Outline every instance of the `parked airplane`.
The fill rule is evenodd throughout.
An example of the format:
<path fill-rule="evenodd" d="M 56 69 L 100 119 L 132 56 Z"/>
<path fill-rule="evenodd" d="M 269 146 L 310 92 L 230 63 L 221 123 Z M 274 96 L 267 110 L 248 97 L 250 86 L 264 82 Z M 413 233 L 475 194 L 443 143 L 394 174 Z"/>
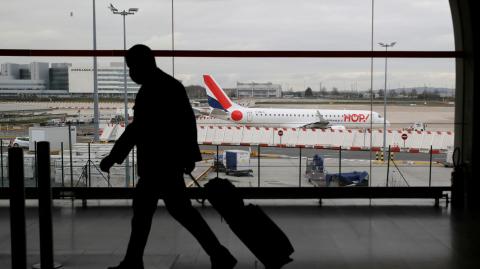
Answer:
<path fill-rule="evenodd" d="M 383 127 L 384 121 L 383 117 L 378 113 L 365 110 L 345 110 L 323 109 L 297 109 L 275 108 L 250 108 L 241 106 L 231 101 L 231 100 L 217 83 L 211 75 L 207 74 L 203 76 L 210 108 L 209 116 L 224 120 L 230 121 L 236 124 L 241 124 L 251 126 L 298 128 L 302 127 L 307 128 L 330 128 L 334 129 L 357 128 L 378 128 Z M 387 121 L 388 126 L 391 124 Z"/>

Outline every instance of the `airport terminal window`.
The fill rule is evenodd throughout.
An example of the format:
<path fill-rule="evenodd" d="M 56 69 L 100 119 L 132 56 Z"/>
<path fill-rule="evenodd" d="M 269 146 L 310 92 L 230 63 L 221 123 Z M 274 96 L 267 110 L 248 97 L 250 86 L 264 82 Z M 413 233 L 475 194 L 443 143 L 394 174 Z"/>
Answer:
<path fill-rule="evenodd" d="M 212 52 L 211 57 L 176 57 L 174 61 L 169 57 L 158 57 L 157 61 L 160 67 L 180 80 L 187 86 L 203 87 L 202 76 L 207 70 L 212 72 L 224 88 L 236 88 L 239 82 L 270 82 L 281 86 L 281 91 L 267 90 L 277 97 L 273 103 L 280 103 L 281 108 L 356 110 L 379 112 L 373 118 L 382 120 L 375 123 L 374 129 L 383 130 L 383 111 L 384 57 L 373 56 L 373 90 L 370 91 L 370 58 L 356 56 L 335 58 L 327 54 L 333 50 L 355 55 L 349 51 L 370 52 L 370 1 L 357 1 L 348 5 L 340 4 L 335 0 L 319 1 L 307 1 L 300 6 L 293 2 L 268 0 L 256 10 L 246 9 L 244 1 L 233 0 L 224 5 L 237 12 L 218 15 L 215 19 L 208 16 L 209 12 L 196 14 L 194 24 L 189 9 L 175 9 L 175 36 L 171 32 L 170 3 L 159 3 L 152 22 L 142 11 L 148 9 L 147 2 L 136 1 L 141 12 L 127 19 L 127 48 L 142 39 L 154 49 L 166 56 L 172 50 L 193 50 L 195 54 L 205 50 L 238 50 L 236 56 L 222 58 Z M 398 41 L 391 53 L 406 52 L 393 59 L 388 58 L 387 115 L 392 130 L 414 130 L 419 126 L 410 126 L 415 120 L 423 121 L 428 130 L 445 132 L 453 129 L 453 112 L 455 97 L 451 95 L 455 80 L 454 58 L 415 58 L 409 51 L 453 51 L 453 34 L 442 30 L 451 26 L 448 0 L 437 1 L 445 6 L 432 15 L 445 18 L 439 21 L 431 17 L 427 8 L 415 4 L 415 0 L 404 0 L 397 4 L 390 1 L 376 1 L 375 41 L 373 51 L 378 52 L 383 50 L 376 42 Z M 91 26 L 79 18 L 80 14 L 91 14 L 89 9 L 74 2 L 75 15 L 67 18 L 58 18 L 62 21 L 50 27 L 63 38 L 46 41 L 30 42 L 5 38 L 1 48 L 50 49 L 54 55 L 56 49 L 91 49 Z M 353 126 L 365 118 L 345 113 L 333 115 L 320 112 L 310 114 L 296 112 L 291 114 L 267 113 L 255 113 L 255 117 L 270 117 L 261 121 L 277 122 L 276 117 L 289 117 L 288 121 L 306 122 L 322 118 L 339 126 L 348 118 Z M 111 16 L 108 10 L 101 10 L 98 14 L 99 49 L 121 49 L 121 27 L 111 27 L 118 19 Z M 123 70 L 99 67 L 99 71 L 108 72 L 101 81 L 109 82 L 101 90 L 121 101 L 123 87 L 112 83 L 116 78 L 123 79 Z M 65 59 L 27 56 L 19 60 L 26 63 L 42 61 L 49 62 L 71 62 L 75 66 L 91 67 L 91 57 L 80 57 Z M 427 184 L 428 166 L 412 166 L 408 161 L 404 163 L 407 177 L 412 177 L 417 184 Z M 405 150 L 417 138 L 409 135 L 403 148 L 404 141 L 397 139 L 399 149 L 406 152 L 398 155 L 426 159 L 428 155 L 428 147 L 419 156 Z M 270 57 L 268 49 L 276 53 L 281 50 L 292 51 L 301 54 L 310 51 L 325 52 L 297 58 L 279 54 L 278 58 Z M 383 139 L 377 134 L 370 136 L 356 134 L 355 142 L 361 141 L 365 149 Z M 363 165 L 342 167 L 342 171 L 373 169 L 374 179 L 386 167 Z M 212 5 L 218 8 L 218 3 L 195 2 L 187 3 L 196 10 L 211 10 Z M 75 42 L 69 38 L 61 24 L 79 29 Z M 122 62 L 120 57 L 98 57 L 104 67 L 113 62 Z M 433 166 L 434 177 L 443 178 L 451 171 Z M 264 94 L 261 102 L 252 107 L 276 107 L 268 103 L 269 96 Z M 258 52 L 258 58 L 240 56 L 247 49 Z M 337 12 L 333 16 L 313 7 L 330 7 Z M 144 29 L 140 27 L 147 19 L 156 29 Z M 240 17 L 246 26 L 257 23 L 259 31 L 249 27 L 243 28 L 239 21 Z M 25 10 L 24 17 L 39 17 L 33 10 Z M 442 148 L 442 153 L 433 157 L 440 162 L 446 158 Z M 308 86 L 313 90 L 312 99 L 304 95 Z M 286 42 L 282 34 L 288 33 L 294 42 Z M 398 171 L 389 178 L 399 181 L 401 177 Z M 101 115 L 105 117 L 116 112 L 103 110 Z M 171 43 L 166 36 L 172 36 L 176 42 L 174 49 Z M 328 28 L 340 29 L 335 33 L 328 35 Z M 138 90 L 129 84 L 128 91 L 134 93 Z M 5 61 L 20 59 L 5 55 Z M 268 5 L 275 6 L 278 12 L 271 12 Z M 29 32 L 34 36 L 35 27 L 27 28 Z M 330 162 L 330 171 L 339 171 Z M 401 35 L 402 29 L 407 31 L 410 35 Z M 198 99 L 206 99 L 202 91 Z M 11 0 L 11 6 L 21 5 Z M 252 99 L 261 99 L 252 93 Z M 423 36 L 421 40 L 411 36 Z M 280 17 L 293 19 L 283 21 Z M 350 158 L 348 153 L 341 158 Z M 440 140 L 436 145 L 444 146 Z M 399 8 L 404 4 L 409 8 Z M 362 128 L 371 128 L 365 124 Z M 354 14 L 354 21 L 349 19 Z M 397 26 L 396 21 L 403 21 Z M 267 174 L 268 169 L 261 172 Z M 224 31 L 234 29 L 239 31 Z"/>

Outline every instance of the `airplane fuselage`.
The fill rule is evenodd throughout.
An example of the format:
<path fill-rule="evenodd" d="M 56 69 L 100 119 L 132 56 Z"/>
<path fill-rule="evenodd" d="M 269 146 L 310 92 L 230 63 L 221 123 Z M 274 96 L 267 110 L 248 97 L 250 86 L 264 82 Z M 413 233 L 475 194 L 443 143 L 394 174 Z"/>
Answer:
<path fill-rule="evenodd" d="M 296 128 L 300 127 L 327 128 L 334 126 L 343 126 L 346 128 L 376 128 L 383 127 L 384 121 L 382 117 L 376 112 L 372 112 L 364 110 L 343 110 L 321 109 L 288 109 L 266 108 L 247 108 L 241 107 L 230 112 L 222 116 L 214 116 L 239 124 L 253 126 L 275 127 Z M 318 124 L 323 121 L 323 124 Z M 389 125 L 388 120 L 386 125 Z"/>
<path fill-rule="evenodd" d="M 238 124 L 253 126 L 275 127 L 296 128 L 302 127 L 309 128 L 334 128 L 338 127 L 345 128 L 377 128 L 389 123 L 382 118 L 377 112 L 362 110 L 344 110 L 322 109 L 298 109 L 276 108 L 254 108 L 244 107 L 234 103 L 210 75 L 203 75 L 209 105 L 211 109 L 209 116 L 229 121 Z"/>

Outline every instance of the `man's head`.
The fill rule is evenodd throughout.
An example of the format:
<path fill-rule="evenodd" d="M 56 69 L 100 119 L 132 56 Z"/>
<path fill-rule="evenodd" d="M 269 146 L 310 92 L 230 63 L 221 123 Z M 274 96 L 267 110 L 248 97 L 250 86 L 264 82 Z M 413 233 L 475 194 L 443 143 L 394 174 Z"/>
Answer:
<path fill-rule="evenodd" d="M 138 84 L 142 84 L 146 82 L 151 75 L 157 68 L 154 55 L 151 49 L 143 44 L 137 44 L 132 47 L 127 51 L 126 58 L 126 62 L 129 69 L 129 73 L 132 80 Z"/>

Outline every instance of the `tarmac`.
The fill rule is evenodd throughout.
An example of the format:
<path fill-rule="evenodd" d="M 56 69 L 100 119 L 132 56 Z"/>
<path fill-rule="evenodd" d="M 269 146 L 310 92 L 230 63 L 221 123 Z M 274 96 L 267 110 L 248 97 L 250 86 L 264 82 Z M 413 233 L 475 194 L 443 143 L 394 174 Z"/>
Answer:
<path fill-rule="evenodd" d="M 455 122 L 454 115 L 455 106 L 446 104 L 441 105 L 435 104 L 405 104 L 387 104 L 387 118 L 391 123 L 390 129 L 405 128 L 414 122 L 422 122 L 428 124 L 427 129 L 433 131 L 453 131 Z M 51 109 L 55 113 L 65 113 L 71 116 L 80 116 L 88 118 L 93 117 L 93 108 L 91 102 L 0 102 L 0 111 L 4 110 L 19 109 Z M 299 100 L 295 99 L 289 100 L 284 98 L 280 101 L 288 103 L 276 104 L 262 104 L 260 99 L 259 103 L 252 107 L 268 107 L 291 108 L 320 109 L 337 109 L 342 110 L 346 109 L 365 110 L 370 110 L 370 105 L 358 103 L 344 104 L 340 103 L 336 104 L 333 102 L 340 102 L 343 100 L 332 100 L 332 104 L 298 104 Z M 102 102 L 100 105 L 100 115 L 107 118 L 115 115 L 116 109 L 123 109 L 124 102 Z M 383 114 L 383 105 L 373 104 L 373 111 Z M 129 108 L 133 106 L 133 102 L 129 102 Z"/>
<path fill-rule="evenodd" d="M 331 173 L 337 173 L 341 170 L 342 173 L 355 171 L 359 172 L 366 171 L 369 175 L 369 186 L 387 186 L 387 171 L 388 169 L 389 181 L 388 186 L 430 186 L 451 186 L 450 179 L 453 168 L 448 168 L 438 164 L 433 164 L 430 171 L 430 166 L 428 162 L 421 162 L 391 161 L 389 168 L 387 162 L 375 161 L 371 161 L 372 166 L 370 168 L 370 161 L 357 159 L 341 159 L 341 167 L 338 158 L 326 158 L 324 165 L 326 174 Z M 230 179 L 236 186 L 247 187 L 315 187 L 305 176 L 307 161 L 312 159 L 302 158 L 301 160 L 297 157 L 272 158 L 260 158 L 260 174 L 258 170 L 258 158 L 250 158 L 250 165 L 243 166 L 238 168 L 240 170 L 251 170 L 250 176 L 237 176 L 227 175 L 223 172 L 218 173 L 219 177 Z M 205 178 L 212 178 L 218 175 L 213 171 Z M 199 170 L 206 169 L 207 165 L 201 164 Z"/>

